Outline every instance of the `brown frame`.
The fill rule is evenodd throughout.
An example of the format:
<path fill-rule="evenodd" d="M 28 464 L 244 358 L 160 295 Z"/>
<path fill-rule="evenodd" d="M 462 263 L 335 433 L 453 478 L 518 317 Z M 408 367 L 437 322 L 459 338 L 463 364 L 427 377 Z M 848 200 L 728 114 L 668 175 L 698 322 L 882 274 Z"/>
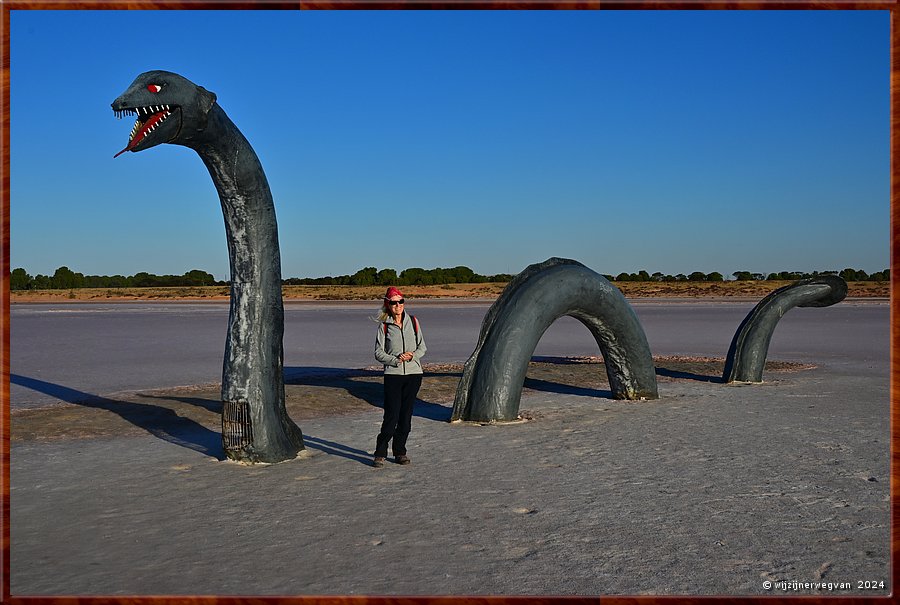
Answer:
<path fill-rule="evenodd" d="M 900 451 L 895 447 L 900 437 L 900 404 L 897 391 L 900 363 L 896 354 L 900 336 L 900 312 L 894 304 L 900 291 L 900 279 L 896 275 L 894 261 L 900 257 L 900 204 L 898 198 L 900 182 L 897 160 L 900 155 L 900 26 L 900 0 L 746 0 L 721 1 L 609 0 L 496 0 L 492 1 L 472 0 L 313 0 L 299 1 L 277 0 L 31 0 L 0 0 L 2 49 L 2 105 L 0 109 L 0 129 L 2 133 L 2 158 L 0 216 L 2 223 L 2 244 L 0 248 L 0 364 L 3 374 L 0 386 L 0 520 L 3 529 L 0 539 L 0 603 L 93 603 L 99 605 L 118 603 L 186 603 L 194 605 L 295 602 L 311 605 L 458 605 L 464 603 L 567 605 L 596 604 L 602 600 L 596 597 L 363 597 L 217 597 L 213 596 L 121 597 L 15 597 L 10 594 L 10 430 L 9 293 L 10 199 L 9 195 L 10 139 L 10 39 L 10 10 L 101 10 L 254 9 L 277 10 L 364 9 L 543 9 L 616 10 L 654 9 L 661 10 L 890 10 L 890 145 L 891 167 L 890 220 L 891 282 L 890 333 L 891 511 L 891 564 L 892 586 L 896 589 L 900 576 L 895 565 L 900 549 L 898 533 L 900 482 Z M 737 600 L 768 605 L 798 599 L 809 605 L 851 603 L 881 604 L 889 602 L 889 597 L 778 597 L 727 598 L 728 603 Z M 711 602 L 715 597 L 603 597 L 602 602 L 612 605 L 697 601 Z"/>

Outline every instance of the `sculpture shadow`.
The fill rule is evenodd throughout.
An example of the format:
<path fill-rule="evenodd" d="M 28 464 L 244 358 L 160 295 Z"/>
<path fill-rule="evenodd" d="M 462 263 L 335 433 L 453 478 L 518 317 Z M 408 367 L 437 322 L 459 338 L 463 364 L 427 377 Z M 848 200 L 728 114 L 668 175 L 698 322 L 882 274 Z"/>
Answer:
<path fill-rule="evenodd" d="M 307 386 L 318 386 L 336 388 L 345 390 L 348 394 L 371 405 L 380 407 L 382 403 L 382 386 L 380 382 L 358 380 L 359 378 L 380 377 L 381 373 L 375 370 L 361 369 L 357 370 L 338 368 L 304 366 L 300 367 L 284 367 L 284 385 Z"/>
<path fill-rule="evenodd" d="M 711 383 L 723 383 L 725 382 L 721 375 L 707 375 L 684 371 L 680 371 L 656 366 L 655 371 L 657 375 L 671 378 L 680 379 L 693 380 Z"/>
<path fill-rule="evenodd" d="M 180 416 L 172 410 L 162 406 L 132 402 L 121 401 L 95 395 L 60 385 L 20 375 L 10 374 L 10 383 L 15 384 L 48 395 L 66 403 L 109 411 L 154 436 L 165 441 L 220 460 L 225 460 L 220 433 L 213 431 L 190 419 Z M 204 401 L 203 406 L 207 407 Z"/>
<path fill-rule="evenodd" d="M 156 399 L 174 401 L 180 402 L 185 404 L 203 408 L 215 414 L 221 414 L 222 408 L 222 401 L 217 399 L 215 400 L 192 397 L 161 396 L 157 395 L 150 395 L 138 392 L 137 396 L 146 399 Z"/>
<path fill-rule="evenodd" d="M 333 368 L 301 366 L 303 367 L 284 367 L 284 385 L 315 386 L 343 389 L 350 395 L 365 402 L 374 407 L 383 408 L 383 384 L 381 380 L 383 372 L 379 370 Z M 448 421 L 452 410 L 449 407 L 417 398 L 413 412 L 414 416 L 437 421 Z M 438 373 L 428 372 L 424 377 L 459 375 L 452 373 Z M 361 378 L 378 378 L 378 380 L 358 380 Z"/>
<path fill-rule="evenodd" d="M 449 422 L 452 412 L 452 407 L 443 405 L 436 403 L 423 400 L 417 398 L 414 407 L 413 414 L 414 416 L 440 422 Z"/>
<path fill-rule="evenodd" d="M 608 389 L 599 389 L 574 385 L 561 382 L 530 377 L 526 375 L 523 385 L 526 388 L 539 391 L 561 394 L 612 399 L 614 394 Z M 536 356 L 531 357 L 531 362 L 555 365 L 584 365 L 583 361 L 574 358 L 554 356 Z M 593 364 L 598 366 L 598 371 L 602 372 L 603 365 L 601 361 L 600 364 Z"/>
<path fill-rule="evenodd" d="M 590 397 L 605 398 L 609 399 L 613 398 L 613 394 L 611 390 L 604 390 L 572 385 L 540 379 L 530 378 L 526 376 L 524 383 L 524 387 L 529 389 L 546 392 L 568 395 L 576 395 Z"/>
<path fill-rule="evenodd" d="M 584 387 L 550 380 L 526 377 L 524 384 L 526 388 L 553 393 L 578 395 L 590 397 L 613 398 L 612 390 L 607 390 Z M 655 366 L 655 375 L 671 378 L 721 384 L 725 382 L 720 373 L 712 374 L 706 374 L 658 366 Z M 553 356 L 533 356 L 530 361 L 539 363 L 557 365 L 581 365 L 586 363 L 583 359 Z M 590 365 L 598 365 L 595 361 Z M 603 363 L 601 359 L 599 366 Z"/>

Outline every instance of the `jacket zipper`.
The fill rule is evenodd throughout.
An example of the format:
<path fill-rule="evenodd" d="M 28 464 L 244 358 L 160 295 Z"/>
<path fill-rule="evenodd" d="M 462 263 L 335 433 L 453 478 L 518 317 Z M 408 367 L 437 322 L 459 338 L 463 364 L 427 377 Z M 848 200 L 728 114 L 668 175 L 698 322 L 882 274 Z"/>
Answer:
<path fill-rule="evenodd" d="M 405 342 L 404 325 L 406 317 L 404 312 L 403 320 L 402 318 L 400 328 L 401 332 L 401 340 L 403 352 L 405 352 Z M 407 362 L 403 361 L 403 374 L 406 375 L 406 363 Z"/>

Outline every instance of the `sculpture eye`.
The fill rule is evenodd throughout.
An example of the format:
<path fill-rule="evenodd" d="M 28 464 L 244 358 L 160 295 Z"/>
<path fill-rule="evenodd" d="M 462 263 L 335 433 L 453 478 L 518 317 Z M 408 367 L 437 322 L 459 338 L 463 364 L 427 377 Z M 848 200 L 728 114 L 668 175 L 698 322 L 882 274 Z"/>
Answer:
<path fill-rule="evenodd" d="M 159 93 L 162 89 L 163 88 L 159 85 L 153 84 L 149 84 L 146 89 L 150 92 L 155 93 Z"/>

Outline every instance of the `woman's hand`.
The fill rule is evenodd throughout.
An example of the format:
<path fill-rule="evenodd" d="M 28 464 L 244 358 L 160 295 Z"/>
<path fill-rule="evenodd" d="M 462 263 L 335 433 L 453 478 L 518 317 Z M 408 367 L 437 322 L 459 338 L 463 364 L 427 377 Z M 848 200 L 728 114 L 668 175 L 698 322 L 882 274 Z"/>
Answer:
<path fill-rule="evenodd" d="M 412 360 L 413 358 L 413 353 L 411 352 L 405 352 L 398 356 L 398 359 L 402 362 L 407 362 Z"/>

